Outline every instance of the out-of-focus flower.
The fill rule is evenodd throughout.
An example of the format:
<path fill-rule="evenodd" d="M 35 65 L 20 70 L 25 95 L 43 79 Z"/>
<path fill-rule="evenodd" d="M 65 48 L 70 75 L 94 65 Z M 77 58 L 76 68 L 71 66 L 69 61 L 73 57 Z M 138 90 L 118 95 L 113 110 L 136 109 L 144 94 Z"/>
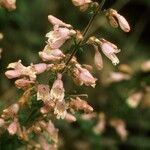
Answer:
<path fill-rule="evenodd" d="M 116 26 L 117 28 L 119 23 L 120 28 L 125 32 L 129 32 L 130 31 L 130 27 L 128 22 L 127 21 L 122 15 L 118 14 L 118 12 L 117 11 L 113 9 L 108 9 L 110 10 L 106 11 L 106 16 L 108 16 L 109 21 L 112 26 L 116 28 Z"/>
<path fill-rule="evenodd" d="M 29 79 L 21 78 L 23 79 L 19 79 L 15 81 L 15 84 L 17 88 L 23 88 L 21 89 L 27 88 L 32 84 L 34 84 L 34 81 L 30 81 Z"/>
<path fill-rule="evenodd" d="M 97 46 L 94 46 L 95 50 L 94 62 L 97 69 L 100 70 L 103 68 L 103 62 L 102 57 L 99 51 Z"/>
<path fill-rule="evenodd" d="M 54 28 L 54 30 L 49 32 L 49 33 L 46 34 L 46 36 L 48 39 L 48 45 L 49 45 L 51 49 L 59 49 L 66 41 L 66 40 L 70 39 L 72 35 L 76 34 L 76 33 L 75 31 L 71 29 L 71 30 L 67 28 L 59 27 L 61 28 Z"/>
<path fill-rule="evenodd" d="M 109 81 L 112 82 L 119 82 L 125 80 L 129 80 L 130 78 L 131 77 L 127 74 L 119 72 L 111 72 L 109 77 Z"/>
<path fill-rule="evenodd" d="M 56 129 L 54 125 L 50 119 L 49 122 L 48 122 L 46 127 L 45 128 L 45 129 L 48 133 L 51 139 L 56 143 L 58 142 L 58 129 Z"/>
<path fill-rule="evenodd" d="M 44 49 L 44 50 L 39 52 L 39 56 L 41 57 L 43 61 L 55 61 L 63 59 L 65 56 L 61 50 L 60 49 L 56 49 L 52 50 L 49 46 L 50 45 L 46 45 Z"/>
<path fill-rule="evenodd" d="M 40 145 L 42 149 L 43 150 L 57 150 L 57 148 L 56 144 L 51 144 L 44 138 L 45 137 L 41 135 L 38 137 Z"/>
<path fill-rule="evenodd" d="M 45 102 L 49 100 L 50 100 L 50 92 L 49 85 L 40 84 L 39 86 L 38 84 L 37 91 L 37 100 L 43 100 Z"/>
<path fill-rule="evenodd" d="M 4 39 L 3 38 L 3 34 L 1 32 L 0 34 L 0 40 Z"/>
<path fill-rule="evenodd" d="M 0 6 L 1 5 L 9 10 L 13 10 L 16 9 L 16 0 L 1 0 L 0 2 Z"/>
<path fill-rule="evenodd" d="M 141 91 L 137 91 L 139 92 L 136 92 L 130 95 L 127 99 L 127 104 L 132 108 L 136 108 L 139 104 L 143 96 L 143 93 Z"/>
<path fill-rule="evenodd" d="M 149 72 L 150 70 L 150 60 L 147 61 L 143 63 L 142 63 L 141 67 L 142 71 L 147 72 Z"/>
<path fill-rule="evenodd" d="M 89 4 L 93 1 L 89 0 L 72 0 L 73 4 L 78 7 L 80 7 L 81 12 L 82 11 L 85 11 L 89 6 Z"/>
<path fill-rule="evenodd" d="M 5 124 L 5 120 L 1 118 L 0 119 L 0 128 L 4 126 Z"/>
<path fill-rule="evenodd" d="M 4 49 L 0 48 L 0 58 L 1 60 L 3 50 Z"/>
<path fill-rule="evenodd" d="M 87 113 L 89 113 L 93 111 L 93 109 L 86 101 L 81 99 L 78 97 L 75 98 L 77 99 L 72 99 L 71 97 L 71 100 L 69 104 L 69 108 L 70 108 L 74 110 L 78 110 L 76 111 L 81 110 L 82 110 Z"/>
<path fill-rule="evenodd" d="M 64 95 L 65 89 L 64 91 L 63 83 L 61 79 L 62 79 L 62 75 L 60 73 L 59 75 L 58 73 L 57 78 L 54 82 L 50 92 L 50 99 L 54 101 L 58 100 L 59 101 L 63 101 L 64 97 Z"/>
<path fill-rule="evenodd" d="M 102 134 L 100 133 L 104 132 L 106 123 L 105 118 L 105 114 L 103 113 L 99 113 L 98 118 L 98 124 L 97 122 L 96 126 L 93 127 L 93 131 L 97 134 Z"/>
<path fill-rule="evenodd" d="M 73 115 L 69 113 L 66 113 L 66 115 L 64 119 L 68 122 L 71 123 L 71 122 L 75 122 L 76 121 L 76 117 Z"/>
<path fill-rule="evenodd" d="M 48 15 L 48 21 L 54 26 L 61 27 L 65 27 L 70 28 L 73 27 L 69 24 L 67 24 L 62 21 L 54 16 L 50 15 Z"/>
<path fill-rule="evenodd" d="M 112 43 L 104 39 L 100 39 L 100 42 L 99 43 L 103 53 L 112 61 L 113 65 L 115 65 L 119 64 L 119 60 L 116 55 L 116 53 L 119 53 L 120 52 L 120 48 L 119 50 L 118 47 Z"/>
<path fill-rule="evenodd" d="M 57 119 L 64 119 L 66 117 L 67 111 L 66 112 L 67 107 L 65 101 L 57 101 L 54 109 L 54 114 L 56 114 Z"/>
<path fill-rule="evenodd" d="M 118 67 L 119 71 L 123 73 L 125 73 L 131 75 L 133 74 L 133 69 L 131 68 L 132 67 L 126 64 L 120 64 Z"/>
<path fill-rule="evenodd" d="M 87 114 L 83 114 L 79 117 L 83 120 L 90 120 L 96 117 L 96 113 L 89 113 Z"/>
<path fill-rule="evenodd" d="M 128 135 L 128 131 L 126 129 L 126 125 L 124 121 L 120 119 L 113 119 L 110 121 L 110 125 L 115 128 L 116 131 L 120 137 L 123 141 L 126 140 L 126 139 Z"/>
<path fill-rule="evenodd" d="M 82 68 L 80 64 L 76 64 L 74 70 L 73 74 L 74 76 L 74 80 L 78 85 L 82 85 L 85 84 L 86 86 L 90 86 L 95 87 L 96 83 L 95 83 L 97 79 L 93 77 L 87 69 L 83 68 Z"/>

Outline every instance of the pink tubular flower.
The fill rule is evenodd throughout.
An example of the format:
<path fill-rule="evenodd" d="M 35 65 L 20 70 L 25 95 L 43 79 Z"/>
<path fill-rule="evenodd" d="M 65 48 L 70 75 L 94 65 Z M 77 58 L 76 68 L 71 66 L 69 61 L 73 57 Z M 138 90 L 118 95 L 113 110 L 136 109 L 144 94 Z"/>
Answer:
<path fill-rule="evenodd" d="M 95 51 L 94 62 L 97 69 L 100 70 L 103 68 L 103 62 L 102 57 L 98 49 L 98 47 L 94 46 L 95 47 Z"/>
<path fill-rule="evenodd" d="M 108 15 L 107 13 L 106 16 L 107 14 L 110 19 L 110 22 L 112 20 L 114 24 L 115 22 L 116 25 L 115 26 L 117 27 L 117 23 L 119 23 L 120 28 L 125 32 L 129 32 L 130 31 L 130 27 L 128 22 L 127 21 L 122 15 L 118 14 L 118 12 L 117 11 L 113 9 L 109 9 Z"/>
<path fill-rule="evenodd" d="M 75 34 L 76 32 L 73 30 L 67 29 L 69 28 L 65 28 L 59 27 L 61 28 L 54 28 L 54 30 L 49 32 L 49 33 L 46 34 L 46 36 L 48 39 L 48 44 L 51 48 L 52 49 L 57 49 L 61 47 L 66 41 L 67 40 L 71 38 L 71 36 Z"/>
<path fill-rule="evenodd" d="M 39 56 L 41 57 L 43 61 L 57 61 L 63 59 L 65 56 L 60 49 L 53 49 L 55 50 L 50 49 L 49 45 L 46 45 L 43 51 L 39 52 Z"/>
<path fill-rule="evenodd" d="M 120 48 L 119 50 L 118 47 L 112 43 L 104 39 L 100 39 L 100 46 L 102 50 L 103 53 L 112 61 L 113 65 L 115 65 L 119 64 L 119 60 L 116 55 L 116 53 L 119 53 L 120 52 Z"/>
<path fill-rule="evenodd" d="M 31 80 L 27 79 L 21 78 L 23 79 L 19 79 L 15 81 L 15 84 L 17 88 L 25 88 L 29 86 L 35 82 L 33 81 L 29 81 Z"/>
<path fill-rule="evenodd" d="M 16 9 L 16 0 L 1 0 L 0 2 L 0 6 L 1 5 L 9 10 L 13 10 Z"/>
<path fill-rule="evenodd" d="M 22 75 L 20 71 L 18 70 L 9 70 L 5 72 L 6 77 L 9 79 L 17 78 L 21 76 Z"/>
<path fill-rule="evenodd" d="M 125 80 L 129 80 L 130 78 L 131 77 L 127 74 L 119 72 L 113 72 L 110 74 L 109 81 L 112 82 L 119 82 Z"/>
<path fill-rule="evenodd" d="M 62 76 L 63 75 L 59 74 L 58 73 L 57 78 L 54 82 L 50 92 L 50 99 L 56 101 L 56 100 L 61 101 L 63 101 L 64 97 L 64 94 L 65 90 L 64 89 L 62 79 L 61 81 Z"/>
<path fill-rule="evenodd" d="M 37 91 L 37 100 L 43 100 L 44 102 L 49 100 L 50 98 L 50 92 L 49 85 L 40 84 L 39 86 L 38 84 Z"/>
<path fill-rule="evenodd" d="M 47 69 L 47 64 L 44 63 L 41 63 L 37 64 L 31 65 L 34 70 L 35 70 L 36 74 L 40 74 L 46 71 Z"/>
<path fill-rule="evenodd" d="M 57 18 L 51 15 L 48 15 L 48 21 L 54 26 L 61 27 L 65 27 L 70 28 L 73 27 L 69 24 L 64 23 L 64 22 Z"/>
<path fill-rule="evenodd" d="M 77 64 L 75 65 L 76 67 L 75 71 L 76 70 L 74 73 L 75 79 L 79 81 L 80 85 L 85 84 L 86 86 L 90 86 L 95 87 L 96 83 L 95 83 L 97 79 L 93 77 L 87 69 L 83 68 L 82 68 L 80 64 Z"/>

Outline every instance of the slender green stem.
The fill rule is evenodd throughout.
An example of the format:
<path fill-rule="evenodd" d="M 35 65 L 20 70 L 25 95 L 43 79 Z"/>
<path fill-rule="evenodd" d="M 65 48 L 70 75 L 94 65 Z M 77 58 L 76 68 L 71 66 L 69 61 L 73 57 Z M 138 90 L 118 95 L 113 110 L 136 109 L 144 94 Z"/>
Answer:
<path fill-rule="evenodd" d="M 105 2 L 105 0 L 102 0 L 101 4 L 98 6 L 95 12 L 91 18 L 89 22 L 84 30 L 82 34 L 83 36 L 83 40 L 78 42 L 72 52 L 70 56 L 66 62 L 65 65 L 66 66 L 62 72 L 62 74 L 65 73 L 68 66 L 71 60 L 78 50 L 79 48 L 82 44 L 85 39 L 86 36 L 95 18 L 101 10 Z"/>

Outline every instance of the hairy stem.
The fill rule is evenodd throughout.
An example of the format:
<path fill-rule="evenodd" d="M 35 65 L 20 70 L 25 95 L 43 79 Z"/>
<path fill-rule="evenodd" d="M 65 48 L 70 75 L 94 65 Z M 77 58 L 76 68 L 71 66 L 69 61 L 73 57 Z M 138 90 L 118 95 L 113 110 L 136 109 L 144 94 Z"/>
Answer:
<path fill-rule="evenodd" d="M 98 6 L 95 12 L 91 18 L 89 22 L 84 30 L 82 34 L 83 36 L 83 40 L 78 42 L 72 52 L 70 56 L 66 62 L 65 65 L 66 66 L 62 72 L 62 74 L 65 73 L 68 66 L 71 60 L 78 50 L 79 48 L 82 44 L 85 39 L 86 36 L 93 22 L 97 15 L 98 15 L 99 11 L 101 11 L 102 8 L 105 2 L 105 0 L 102 0 L 101 4 Z"/>

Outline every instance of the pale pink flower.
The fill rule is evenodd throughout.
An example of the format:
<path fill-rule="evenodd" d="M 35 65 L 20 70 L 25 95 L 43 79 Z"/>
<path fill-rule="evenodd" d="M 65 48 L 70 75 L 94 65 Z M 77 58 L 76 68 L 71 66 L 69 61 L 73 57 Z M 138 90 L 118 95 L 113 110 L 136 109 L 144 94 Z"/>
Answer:
<path fill-rule="evenodd" d="M 47 69 L 47 64 L 44 63 L 41 63 L 37 64 L 31 65 L 34 70 L 35 70 L 36 74 L 40 74 L 46 71 Z"/>
<path fill-rule="evenodd" d="M 73 4 L 76 6 L 82 6 L 86 4 L 88 4 L 92 2 L 91 0 L 72 0 Z"/>
<path fill-rule="evenodd" d="M 126 125 L 124 121 L 120 119 L 113 119 L 110 121 L 110 125 L 115 128 L 116 131 L 120 137 L 123 141 L 126 140 L 126 139 L 128 135 L 128 131 L 126 129 Z"/>
<path fill-rule="evenodd" d="M 9 79 L 16 78 L 22 76 L 27 76 L 31 79 L 29 80 L 35 80 L 36 78 L 36 74 L 39 72 L 35 72 L 37 71 L 31 66 L 26 67 L 23 65 L 22 64 L 20 59 L 18 62 L 10 63 L 7 68 L 10 69 L 15 69 L 13 70 L 9 70 L 5 72 L 5 74 Z"/>
<path fill-rule="evenodd" d="M 48 39 L 48 44 L 51 48 L 52 49 L 57 49 L 61 47 L 67 40 L 71 38 L 71 36 L 75 34 L 76 32 L 73 30 L 71 30 L 67 28 L 62 28 L 63 27 L 59 28 L 54 28 L 54 30 L 49 32 L 49 33 L 46 34 L 46 36 Z"/>
<path fill-rule="evenodd" d="M 16 9 L 16 0 L 1 0 L 0 2 L 0 6 L 1 5 L 9 10 L 13 10 Z"/>
<path fill-rule="evenodd" d="M 54 114 L 56 114 L 57 119 L 64 119 L 66 117 L 67 111 L 66 112 L 67 107 L 65 102 L 63 101 L 57 101 L 54 109 Z"/>
<path fill-rule="evenodd" d="M 50 98 L 50 92 L 49 85 L 40 84 L 39 86 L 38 84 L 37 91 L 37 100 L 43 100 L 44 102 L 49 100 Z"/>
<path fill-rule="evenodd" d="M 19 79 L 15 81 L 15 84 L 17 88 L 25 88 L 29 86 L 35 82 L 33 81 L 28 80 L 30 79 L 21 78 L 23 79 Z"/>
<path fill-rule="evenodd" d="M 100 46 L 101 48 L 103 53 L 112 61 L 113 65 L 115 65 L 119 64 L 119 60 L 116 55 L 116 53 L 119 53 L 120 52 L 120 48 L 119 50 L 118 47 L 112 43 L 107 41 L 108 40 L 102 39 L 100 39 Z"/>
<path fill-rule="evenodd" d="M 113 21 L 113 23 L 117 24 L 117 22 L 118 22 L 121 29 L 125 32 L 129 32 L 130 31 L 130 27 L 129 24 L 126 19 L 115 10 L 113 9 L 109 9 L 108 16 L 109 16 L 111 20 L 110 21 L 114 20 Z M 118 20 L 115 20 L 116 19 Z M 117 25 L 116 26 L 117 28 Z"/>
<path fill-rule="evenodd" d="M 62 21 L 54 16 L 50 15 L 48 15 L 48 21 L 54 26 L 61 27 L 65 27 L 70 28 L 73 27 L 69 24 L 67 24 Z"/>
<path fill-rule="evenodd" d="M 97 134 L 102 134 L 104 132 L 106 123 L 105 116 L 105 114 L 103 113 L 99 113 L 98 120 L 98 124 L 97 122 L 96 126 L 93 127 L 93 131 Z"/>
<path fill-rule="evenodd" d="M 73 115 L 69 113 L 66 113 L 66 115 L 64 119 L 68 122 L 71 123 L 71 122 L 75 122 L 76 121 L 76 117 Z"/>
<path fill-rule="evenodd" d="M 119 82 L 125 80 L 129 80 L 130 78 L 131 77 L 127 74 L 120 72 L 112 72 L 111 74 L 110 72 L 109 81 L 112 82 Z"/>
<path fill-rule="evenodd" d="M 6 77 L 9 79 L 17 78 L 21 76 L 22 74 L 20 70 L 9 70 L 5 72 Z"/>
<path fill-rule="evenodd" d="M 89 113 L 87 114 L 82 114 L 80 118 L 83 120 L 90 120 L 96 117 L 96 113 Z"/>
<path fill-rule="evenodd" d="M 16 120 L 14 121 L 9 125 L 7 129 L 9 133 L 9 134 L 13 135 L 17 133 L 18 126 L 18 122 Z"/>
<path fill-rule="evenodd" d="M 136 108 L 139 104 L 143 96 L 143 93 L 139 91 L 137 92 L 136 92 L 130 95 L 127 99 L 127 104 L 132 108 Z"/>
<path fill-rule="evenodd" d="M 72 99 L 71 97 L 71 100 L 69 104 L 69 108 L 72 108 L 74 110 L 78 110 L 76 111 L 80 110 L 84 110 L 84 112 L 89 113 L 93 111 L 93 108 L 86 102 L 88 101 L 83 100 L 78 97 L 75 98 L 77 99 Z"/>
<path fill-rule="evenodd" d="M 74 65 L 77 67 L 75 68 L 77 68 L 75 73 L 74 74 L 75 78 L 79 81 L 80 85 L 85 84 L 86 86 L 90 86 L 95 87 L 96 83 L 95 83 L 97 79 L 92 76 L 90 72 L 86 69 L 81 67 L 81 65 L 79 64 Z"/>
<path fill-rule="evenodd" d="M 43 61 L 57 61 L 63 59 L 65 56 L 61 50 L 59 49 L 53 49 L 55 50 L 50 49 L 49 45 L 46 45 L 43 51 L 39 52 L 39 56 L 41 57 Z"/>
<path fill-rule="evenodd" d="M 50 99 L 54 100 L 54 101 L 58 100 L 59 101 L 63 101 L 64 97 L 64 93 L 65 91 L 63 85 L 63 83 L 61 79 L 62 79 L 62 75 L 60 73 L 59 75 L 58 73 L 57 78 L 54 82 L 50 92 Z"/>
<path fill-rule="evenodd" d="M 9 69 L 21 70 L 27 68 L 23 65 L 22 64 L 21 60 L 17 61 L 19 62 L 14 62 L 9 64 L 7 67 Z"/>
<path fill-rule="evenodd" d="M 95 50 L 94 62 L 97 69 L 100 70 L 103 68 L 103 62 L 102 57 L 98 49 L 98 47 L 94 46 Z"/>

